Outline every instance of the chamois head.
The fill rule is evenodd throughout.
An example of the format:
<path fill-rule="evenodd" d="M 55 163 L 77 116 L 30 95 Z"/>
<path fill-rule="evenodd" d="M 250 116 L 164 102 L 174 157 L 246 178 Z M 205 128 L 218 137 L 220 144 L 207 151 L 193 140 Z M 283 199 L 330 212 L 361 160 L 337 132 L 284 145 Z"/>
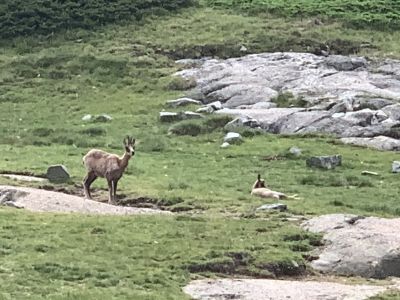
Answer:
<path fill-rule="evenodd" d="M 133 137 L 127 136 L 128 137 L 124 138 L 123 142 L 125 149 L 126 154 L 129 156 L 133 156 L 135 153 L 135 139 Z"/>
<path fill-rule="evenodd" d="M 263 188 L 267 187 L 265 185 L 265 180 L 263 179 L 261 179 L 261 175 L 259 173 L 257 179 L 257 180 L 254 185 L 253 188 L 253 189 L 256 188 Z"/>

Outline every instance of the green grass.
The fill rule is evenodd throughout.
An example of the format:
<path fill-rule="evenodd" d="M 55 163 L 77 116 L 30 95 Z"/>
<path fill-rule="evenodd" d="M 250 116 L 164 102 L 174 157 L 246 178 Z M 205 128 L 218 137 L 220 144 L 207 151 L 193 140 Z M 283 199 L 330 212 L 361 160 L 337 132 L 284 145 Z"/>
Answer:
<path fill-rule="evenodd" d="M 226 273 L 267 277 L 278 269 L 289 270 L 293 260 L 304 265 L 302 255 L 317 243 L 318 238 L 311 237 L 285 220 L 292 215 L 308 216 L 339 212 L 391 217 L 400 215 L 398 176 L 390 173 L 390 163 L 398 158 L 398 154 L 341 145 L 324 136 L 292 137 L 246 132 L 243 145 L 220 149 L 224 133 L 222 127 L 227 120 L 213 117 L 203 120 L 186 122 L 201 127 L 197 136 L 168 134 L 170 125 L 158 122 L 158 112 L 165 108 L 165 101 L 185 95 L 183 90 L 191 86 L 192 82 L 179 82 L 169 76 L 180 68 L 174 64 L 174 59 L 217 55 L 224 58 L 243 54 L 239 48 L 244 44 L 249 53 L 267 51 L 312 51 L 321 44 L 329 44 L 335 53 L 357 53 L 370 56 L 400 57 L 399 33 L 349 29 L 339 22 L 316 26 L 307 19 L 286 19 L 264 15 L 248 16 L 229 11 L 198 7 L 181 11 L 175 15 L 159 17 L 153 16 L 131 24 L 105 26 L 93 31 L 77 30 L 44 38 L 19 38 L 1 41 L 0 56 L 0 170 L 44 174 L 49 165 L 61 163 L 66 165 L 72 176 L 71 182 L 61 187 L 69 189 L 80 183 L 85 174 L 80 158 L 93 147 L 123 154 L 122 139 L 128 134 L 137 137 L 137 151 L 119 185 L 119 193 L 128 198 L 147 196 L 175 211 L 187 210 L 187 215 L 172 217 L 90 217 L 37 214 L 0 208 L 2 232 L 0 238 L 0 282 L 4 299 L 42 298 L 61 299 L 111 299 L 186 299 L 179 289 L 191 279 L 200 276 L 214 276 L 221 270 Z M 259 172 L 273 189 L 290 194 L 298 194 L 301 200 L 287 200 L 289 211 L 284 213 L 255 212 L 258 206 L 271 201 L 250 197 L 250 188 Z M 305 158 L 310 155 L 342 154 L 344 166 L 328 171 L 305 168 Z M 84 122 L 81 118 L 87 114 L 98 115 L 103 113 L 112 115 L 112 121 L 104 123 Z M 93 186 L 100 189 L 100 199 L 107 199 L 106 183 L 99 179 Z M 286 153 L 292 145 L 304 150 L 300 158 L 292 157 Z M 362 170 L 380 172 L 378 177 L 361 177 Z M 0 184 L 22 184 L 1 177 Z M 278 156 L 285 159 L 267 161 L 264 157 Z"/>
<path fill-rule="evenodd" d="M 2 284 L 1 299 L 174 299 L 188 299 L 180 289 L 190 278 L 189 270 L 196 272 L 197 276 L 205 275 L 210 276 L 207 270 L 228 272 L 236 267 L 238 272 L 264 277 L 271 277 L 266 261 L 280 265 L 291 264 L 292 260 L 301 262 L 301 250 L 291 251 L 294 245 L 309 245 L 312 236 L 302 235 L 299 230 L 291 226 L 285 226 L 285 238 L 282 239 L 280 226 L 284 221 L 211 219 L 199 217 L 195 218 L 181 216 L 171 217 L 79 217 L 68 215 L 34 214 L 2 208 L 0 212 L 0 280 Z"/>
<path fill-rule="evenodd" d="M 344 21 L 348 24 L 358 27 L 363 27 L 367 26 L 384 29 L 393 28 L 399 28 L 400 6 L 398 2 L 394 0 L 386 0 L 382 1 L 370 0 L 326 0 L 322 1 L 314 0 L 295 0 L 290 2 L 281 0 L 202 0 L 213 7 L 238 8 L 258 13 L 262 11 L 286 17 L 302 17 L 317 16 L 323 18 L 324 20 L 337 19 Z"/>

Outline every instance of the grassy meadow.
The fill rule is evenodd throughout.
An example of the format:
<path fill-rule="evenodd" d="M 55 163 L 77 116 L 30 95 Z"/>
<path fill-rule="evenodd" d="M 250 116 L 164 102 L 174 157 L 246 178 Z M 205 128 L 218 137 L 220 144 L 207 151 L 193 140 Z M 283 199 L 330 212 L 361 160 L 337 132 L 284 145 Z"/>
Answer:
<path fill-rule="evenodd" d="M 249 53 L 268 51 L 313 51 L 322 45 L 328 45 L 337 53 L 400 58 L 400 33 L 395 30 L 358 29 L 341 22 L 339 18 L 329 18 L 321 25 L 315 25 L 315 14 L 307 14 L 301 19 L 274 15 L 272 11 L 253 13 L 237 8 L 226 9 L 203 0 L 199 5 L 162 15 L 150 14 L 142 19 L 98 26 L 93 29 L 67 29 L 48 35 L 18 36 L 12 39 L 0 39 L 0 171 L 42 175 L 50 164 L 64 164 L 72 175 L 71 182 L 54 188 L 77 191 L 85 174 L 81 159 L 93 147 L 123 154 L 122 138 L 128 134 L 137 137 L 137 151 L 119 185 L 121 201 L 146 197 L 152 199 L 152 204 L 177 213 L 173 216 L 110 217 L 40 214 L 0 207 L 0 299 L 188 299 L 180 290 L 190 279 L 217 276 L 250 276 L 265 278 L 309 274 L 313 272 L 306 267 L 308 252 L 319 243 L 320 237 L 303 232 L 296 226 L 302 217 L 339 212 L 390 217 L 400 216 L 398 176 L 390 173 L 391 161 L 400 159 L 398 154 L 342 145 L 327 136 L 295 137 L 243 132 L 246 137 L 243 145 L 220 149 L 224 133 L 222 128 L 211 125 L 222 121 L 217 119 L 189 123 L 199 129 L 197 136 L 169 134 L 170 124 L 159 123 L 158 113 L 165 108 L 165 101 L 185 95 L 171 76 L 180 67 L 174 63 L 175 59 L 208 56 L 230 57 L 241 55 L 240 49 L 243 44 Z M 287 200 L 288 212 L 255 212 L 257 206 L 274 202 L 250 197 L 250 188 L 259 172 L 273 189 L 290 194 L 298 194 L 301 200 Z M 342 154 L 343 165 L 335 170 L 325 171 L 305 168 L 305 160 L 309 155 Z M 106 182 L 100 178 L 94 184 L 96 200 L 107 200 Z M 114 118 L 107 123 L 86 122 L 81 119 L 86 114 L 97 115 L 104 113 Z M 301 158 L 293 158 L 286 154 L 291 145 L 303 149 Z M 379 172 L 379 177 L 361 176 L 363 170 Z M 23 184 L 0 177 L 0 184 Z M 399 299 L 397 293 L 379 299 Z M 276 155 L 284 159 L 267 160 Z"/>

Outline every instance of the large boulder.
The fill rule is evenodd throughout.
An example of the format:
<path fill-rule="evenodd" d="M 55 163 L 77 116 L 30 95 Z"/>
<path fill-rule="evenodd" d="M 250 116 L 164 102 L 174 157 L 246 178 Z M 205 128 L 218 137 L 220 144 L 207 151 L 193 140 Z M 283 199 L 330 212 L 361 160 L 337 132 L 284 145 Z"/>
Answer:
<path fill-rule="evenodd" d="M 400 140 L 384 136 L 378 136 L 374 137 L 366 138 L 358 137 L 354 137 L 342 138 L 339 140 L 345 144 L 367 147 L 385 151 L 400 151 Z"/>
<path fill-rule="evenodd" d="M 340 166 L 342 162 L 342 158 L 341 155 L 335 155 L 331 156 L 315 156 L 311 157 L 306 160 L 306 165 L 309 167 L 315 167 L 325 169 L 333 169 L 338 166 Z"/>
<path fill-rule="evenodd" d="M 61 165 L 51 165 L 47 170 L 46 176 L 49 181 L 53 183 L 64 183 L 70 180 L 70 175 L 68 172 L 68 171 L 65 166 Z"/>
<path fill-rule="evenodd" d="M 389 276 L 400 276 L 400 236 L 398 233 L 400 229 L 400 218 L 392 219 L 388 219 L 373 217 L 364 218 L 353 215 L 333 214 L 335 215 L 327 215 L 314 218 L 302 224 L 303 228 L 315 233 L 319 233 L 323 234 L 324 246 L 320 249 L 319 258 L 311 262 L 311 266 L 315 269 L 322 272 L 350 276 L 360 276 L 370 278 L 385 278 Z"/>

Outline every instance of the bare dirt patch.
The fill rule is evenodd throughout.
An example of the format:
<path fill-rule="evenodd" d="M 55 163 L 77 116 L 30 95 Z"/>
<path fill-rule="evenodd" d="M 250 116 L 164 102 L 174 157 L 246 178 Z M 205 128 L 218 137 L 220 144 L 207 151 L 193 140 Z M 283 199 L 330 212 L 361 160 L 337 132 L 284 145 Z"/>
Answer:
<path fill-rule="evenodd" d="M 305 281 L 273 280 L 267 279 L 219 279 L 215 280 L 197 280 L 184 287 L 183 291 L 195 299 L 202 300 L 222 300 L 229 299 L 252 300 L 286 300 L 290 299 L 297 300 L 343 300 L 347 299 L 358 300 L 363 300 L 386 291 L 394 286 L 383 286 L 359 284 L 360 285 L 352 285 L 329 282 Z"/>
<path fill-rule="evenodd" d="M 64 193 L 31 188 L 8 186 L 0 186 L 0 204 L 25 209 L 36 212 L 76 213 L 91 214 L 114 215 L 143 214 L 151 214 L 170 213 L 170 212 L 147 208 L 140 208 L 116 206 L 103 203 Z"/>

